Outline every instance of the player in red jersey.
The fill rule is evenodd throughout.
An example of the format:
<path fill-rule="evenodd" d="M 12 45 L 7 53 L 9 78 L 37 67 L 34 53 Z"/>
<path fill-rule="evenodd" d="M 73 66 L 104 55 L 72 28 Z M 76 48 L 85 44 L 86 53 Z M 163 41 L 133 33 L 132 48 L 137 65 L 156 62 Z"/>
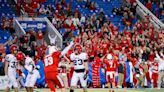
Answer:
<path fill-rule="evenodd" d="M 65 92 L 64 84 L 62 80 L 59 76 L 58 71 L 58 67 L 60 60 L 61 57 L 67 53 L 69 49 L 73 46 L 74 42 L 72 41 L 69 46 L 66 47 L 62 52 L 60 51 L 59 50 L 56 46 L 48 46 L 47 51 L 46 49 L 46 54 L 44 58 L 44 63 L 45 69 L 44 67 L 45 75 L 46 83 L 47 83 L 51 91 L 52 92 L 56 92 L 55 86 L 59 86 L 61 89 L 62 87 L 61 92 Z"/>
<path fill-rule="evenodd" d="M 115 86 L 115 76 L 117 67 L 117 63 L 115 58 L 113 58 L 112 54 L 108 54 L 106 57 L 106 60 L 105 58 L 104 62 L 106 66 L 106 76 L 108 87 L 111 88 L 111 84 L 112 84 L 112 88 L 116 87 Z M 111 92 L 114 92 L 114 90 L 111 90 Z"/>
<path fill-rule="evenodd" d="M 158 61 L 155 57 L 153 64 L 152 62 L 152 79 L 154 88 L 158 87 L 157 86 L 158 76 Z"/>

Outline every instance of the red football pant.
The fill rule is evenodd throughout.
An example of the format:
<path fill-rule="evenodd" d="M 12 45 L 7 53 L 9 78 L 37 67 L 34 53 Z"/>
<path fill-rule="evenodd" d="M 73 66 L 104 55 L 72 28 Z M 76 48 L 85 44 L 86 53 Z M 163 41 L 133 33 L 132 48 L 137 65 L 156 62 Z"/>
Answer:
<path fill-rule="evenodd" d="M 153 84 L 155 88 L 157 87 L 158 75 L 158 73 L 152 73 Z"/>
<path fill-rule="evenodd" d="M 48 85 L 51 91 L 56 92 L 56 91 L 55 88 L 56 90 L 55 86 L 58 86 L 60 88 L 64 88 L 64 84 L 63 81 L 58 74 L 59 73 L 50 72 L 49 73 L 45 73 L 46 82 Z"/>

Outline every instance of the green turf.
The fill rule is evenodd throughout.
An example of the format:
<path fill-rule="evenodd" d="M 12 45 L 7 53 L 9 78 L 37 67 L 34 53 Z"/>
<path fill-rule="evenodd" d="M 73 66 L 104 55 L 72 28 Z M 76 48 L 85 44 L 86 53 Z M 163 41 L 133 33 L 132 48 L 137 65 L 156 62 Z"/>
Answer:
<path fill-rule="evenodd" d="M 164 89 L 114 89 L 114 92 L 164 92 Z M 109 89 L 88 89 L 88 92 L 109 92 Z M 42 89 L 37 92 L 51 92 L 49 90 L 45 89 L 44 90 Z M 81 89 L 76 89 L 75 92 L 83 92 L 83 90 Z M 60 92 L 60 90 L 56 91 L 59 92 Z M 69 92 L 69 90 L 65 91 L 68 92 Z"/>
<path fill-rule="evenodd" d="M 114 89 L 114 92 L 164 92 L 164 89 Z M 109 92 L 109 89 L 88 89 L 88 92 Z M 35 89 L 35 91 L 33 92 L 50 92 L 50 90 L 48 89 Z M 75 92 L 83 92 L 83 90 L 81 89 L 76 89 Z M 18 92 L 27 92 L 25 90 L 21 90 Z M 57 92 L 61 92 L 59 88 L 57 91 Z M 0 92 L 4 92 L 4 90 L 0 90 Z M 68 92 L 69 92 L 69 90 L 65 91 Z M 10 91 L 13 92 L 15 91 Z"/>

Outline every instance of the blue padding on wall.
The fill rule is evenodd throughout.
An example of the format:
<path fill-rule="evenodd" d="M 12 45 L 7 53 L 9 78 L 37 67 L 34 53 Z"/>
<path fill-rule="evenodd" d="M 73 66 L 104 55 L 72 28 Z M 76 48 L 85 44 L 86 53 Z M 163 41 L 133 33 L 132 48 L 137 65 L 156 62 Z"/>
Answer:
<path fill-rule="evenodd" d="M 44 64 L 42 60 L 41 59 L 38 63 L 37 61 L 37 64 L 35 64 L 40 66 L 39 72 L 40 74 L 40 78 L 36 80 L 38 81 L 36 83 L 41 85 L 45 85 L 45 77 L 44 68 Z"/>

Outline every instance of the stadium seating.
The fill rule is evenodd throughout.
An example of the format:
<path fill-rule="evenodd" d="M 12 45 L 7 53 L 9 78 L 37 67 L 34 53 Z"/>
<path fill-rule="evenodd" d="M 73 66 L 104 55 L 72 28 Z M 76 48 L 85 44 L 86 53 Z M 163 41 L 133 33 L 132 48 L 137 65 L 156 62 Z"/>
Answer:
<path fill-rule="evenodd" d="M 15 17 L 15 13 L 16 13 L 13 8 L 12 5 L 7 2 L 4 2 L 3 0 L 1 1 L 0 2 L 0 17 L 4 16 L 11 17 Z"/>
<path fill-rule="evenodd" d="M 0 30 L 0 43 L 5 43 L 8 39 L 10 36 L 10 32 L 7 30 Z"/>
<path fill-rule="evenodd" d="M 16 13 L 13 8 L 12 5 L 7 2 L 7 0 L 0 0 L 0 23 L 2 28 L 0 28 L 0 43 L 5 43 L 8 39 L 10 37 L 10 33 L 9 30 L 5 30 L 3 29 L 4 23 L 6 20 L 10 22 L 11 25 L 9 26 L 12 26 L 12 18 L 16 16 L 16 14 L 14 13 Z"/>
<path fill-rule="evenodd" d="M 100 0 L 90 0 L 95 2 L 99 5 L 98 6 L 96 10 L 91 10 L 84 7 L 82 6 L 85 6 L 85 2 L 84 1 L 80 2 L 76 1 L 78 0 L 73 0 L 72 5 L 72 9 L 75 10 L 78 6 L 78 8 L 83 15 L 89 15 L 94 14 L 92 13 L 98 14 L 101 8 L 103 9 L 105 14 L 106 14 L 106 16 L 110 17 L 110 20 L 115 24 L 113 25 L 118 26 L 120 23 L 120 31 L 124 29 L 125 27 L 125 25 L 123 25 L 122 20 L 122 16 L 119 16 L 112 13 L 112 9 L 115 7 L 119 8 L 121 6 L 122 2 L 122 0 L 112 0 L 108 1 Z M 46 6 L 49 4 L 51 4 L 53 8 L 54 6 L 55 8 L 55 0 L 48 0 L 42 4 Z M 66 0 L 67 3 L 69 3 L 71 0 Z M 42 16 L 39 17 L 45 17 L 46 15 Z"/>

